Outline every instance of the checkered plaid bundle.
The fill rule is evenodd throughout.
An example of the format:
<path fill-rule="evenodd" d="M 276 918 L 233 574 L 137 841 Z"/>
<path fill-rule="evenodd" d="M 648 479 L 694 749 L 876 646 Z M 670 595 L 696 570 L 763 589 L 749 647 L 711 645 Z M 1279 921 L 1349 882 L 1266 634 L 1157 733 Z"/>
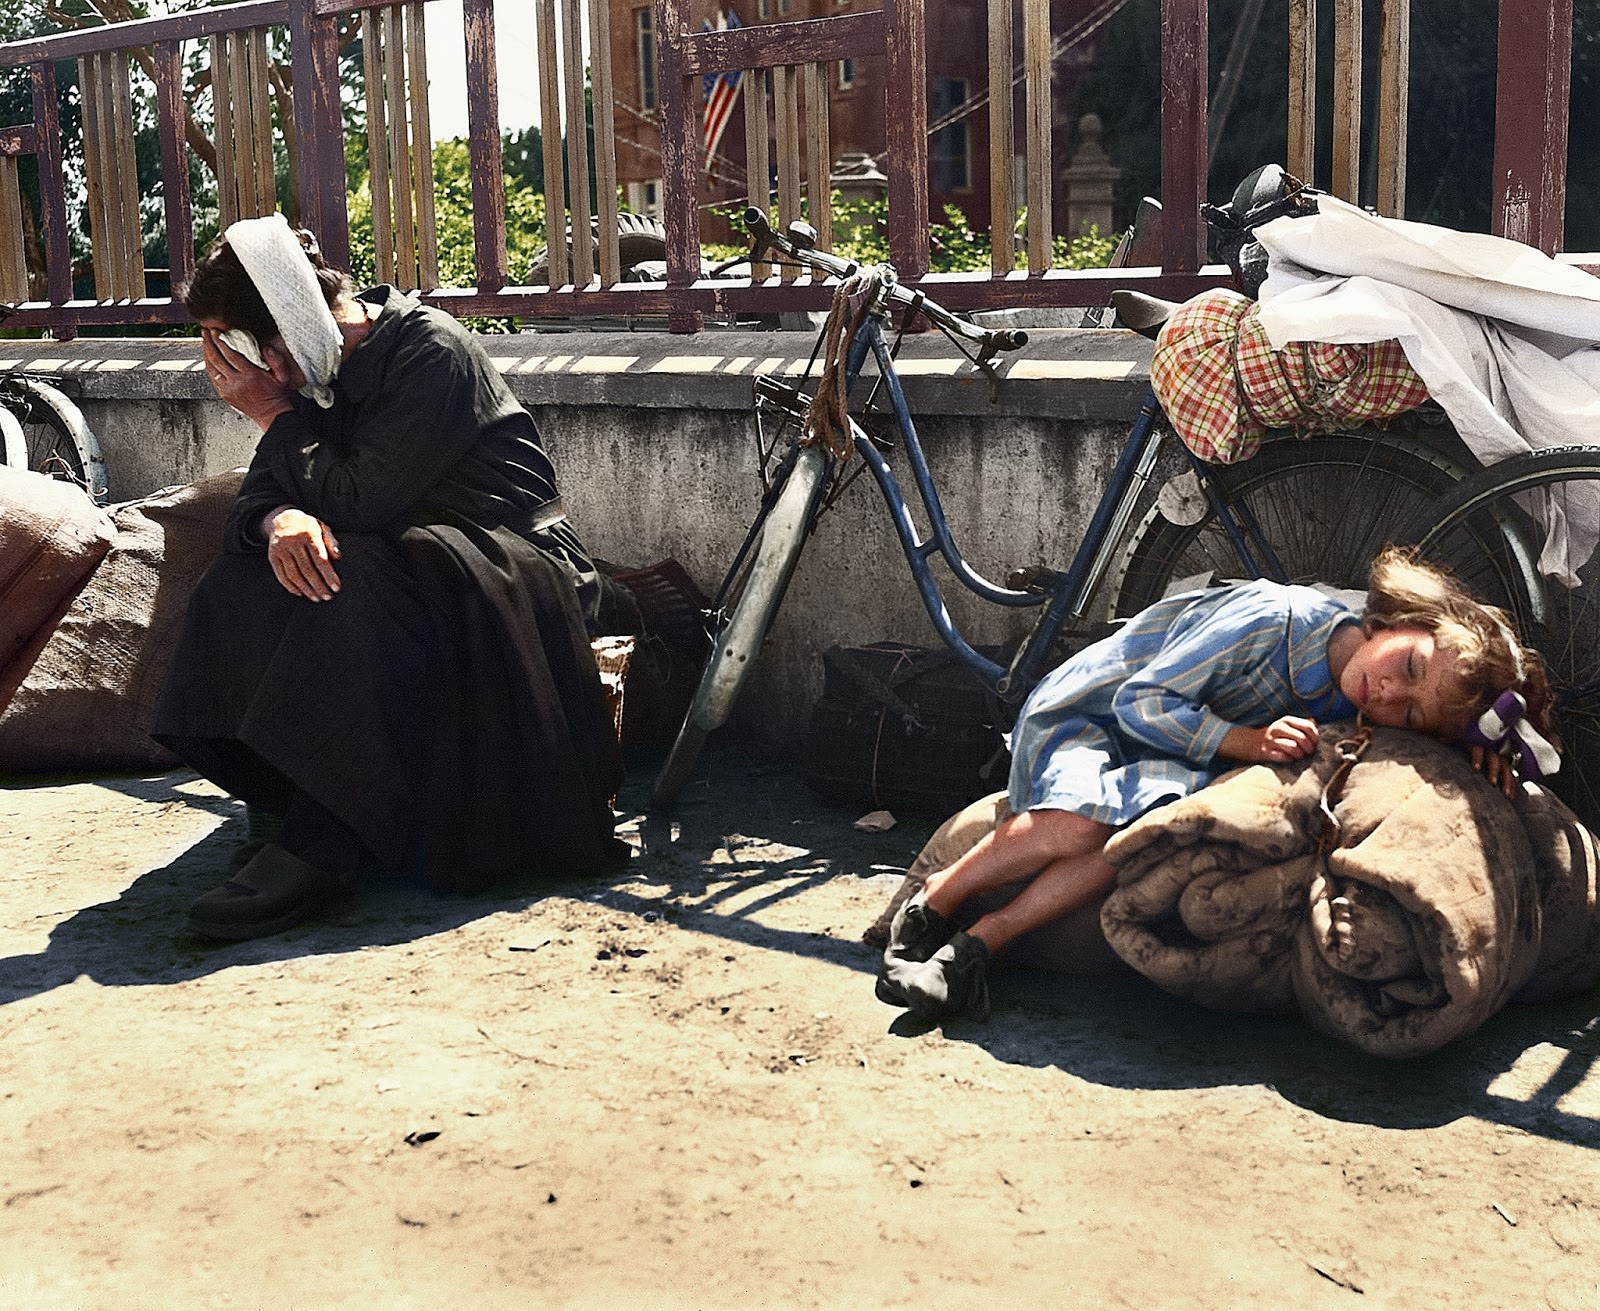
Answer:
<path fill-rule="evenodd" d="M 1258 322 L 1256 302 L 1228 290 L 1214 290 L 1193 298 L 1175 311 L 1159 333 L 1151 366 L 1151 381 L 1173 428 L 1194 453 L 1211 462 L 1234 463 L 1254 455 L 1269 428 L 1289 428 L 1301 433 L 1335 430 L 1392 417 L 1423 403 L 1428 392 L 1395 340 L 1359 344 L 1293 343 L 1280 352 L 1272 349 Z"/>

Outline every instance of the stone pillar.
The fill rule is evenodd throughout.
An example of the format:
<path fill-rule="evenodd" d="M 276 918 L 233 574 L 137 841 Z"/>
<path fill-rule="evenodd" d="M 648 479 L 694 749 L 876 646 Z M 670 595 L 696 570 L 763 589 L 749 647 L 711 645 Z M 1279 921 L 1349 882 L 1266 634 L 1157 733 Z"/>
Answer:
<path fill-rule="evenodd" d="M 1113 233 L 1115 185 L 1120 178 L 1120 169 L 1113 164 L 1101 143 L 1103 124 L 1099 116 L 1091 113 L 1081 117 L 1078 125 L 1080 142 L 1069 164 L 1063 172 L 1066 220 L 1065 234 L 1074 238 L 1086 233 L 1096 227 L 1102 236 Z"/>
<path fill-rule="evenodd" d="M 838 197 L 838 208 L 835 213 L 835 230 L 841 226 L 841 220 L 854 231 L 866 226 L 867 206 L 873 201 L 882 201 L 887 197 L 888 179 L 870 156 L 864 153 L 846 153 L 832 164 L 829 181 L 830 188 Z"/>

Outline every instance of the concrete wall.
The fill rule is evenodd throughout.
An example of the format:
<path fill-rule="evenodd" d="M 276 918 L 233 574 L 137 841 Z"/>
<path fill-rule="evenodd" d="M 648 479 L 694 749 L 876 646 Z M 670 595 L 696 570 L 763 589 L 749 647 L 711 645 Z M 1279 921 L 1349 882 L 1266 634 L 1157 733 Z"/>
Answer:
<path fill-rule="evenodd" d="M 556 462 L 572 516 L 595 553 L 619 564 L 640 565 L 674 555 L 709 592 L 739 544 L 759 496 L 750 403 L 753 374 L 802 371 L 812 347 L 811 333 L 716 331 L 685 338 L 650 332 L 532 334 L 482 339 L 516 393 L 534 414 Z M 988 384 L 936 333 L 907 338 L 900 371 L 958 541 L 974 566 L 999 582 L 1012 567 L 1033 563 L 1065 565 L 1091 512 L 1146 383 L 1149 345 L 1127 333 L 1048 328 L 1010 361 L 997 403 L 990 404 Z M 205 378 L 194 339 L 87 339 L 71 343 L 0 341 L 0 365 L 59 373 L 103 444 L 112 499 L 123 500 L 248 462 L 257 435 L 254 426 L 216 400 Z M 820 652 L 830 644 L 894 639 L 936 644 L 872 479 L 865 474 L 821 523 L 805 554 L 739 718 L 780 741 L 796 741 L 820 685 Z M 999 642 L 1020 634 L 1034 612 L 1000 611 L 955 588 L 949 607 L 977 643 Z M 898 474 L 910 482 L 904 459 L 890 458 Z"/>

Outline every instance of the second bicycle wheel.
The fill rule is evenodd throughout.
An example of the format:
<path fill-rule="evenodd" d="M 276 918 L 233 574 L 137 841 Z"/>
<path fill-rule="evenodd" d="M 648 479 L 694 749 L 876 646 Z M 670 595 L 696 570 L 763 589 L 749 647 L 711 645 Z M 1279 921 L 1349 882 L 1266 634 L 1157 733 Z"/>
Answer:
<path fill-rule="evenodd" d="M 105 466 L 98 441 L 77 406 L 58 389 L 33 377 L 14 377 L 3 380 L 4 393 L 0 398 L 20 424 L 28 469 L 80 486 L 98 503 L 105 503 L 107 491 Z"/>
<path fill-rule="evenodd" d="M 739 693 L 747 681 L 797 563 L 826 478 L 828 461 L 819 445 L 802 447 L 741 568 L 723 584 L 714 620 L 713 645 L 685 721 L 652 789 L 652 804 L 665 807 L 675 801 L 690 776 L 708 734 L 725 722 Z"/>
<path fill-rule="evenodd" d="M 1374 429 L 1300 439 L 1286 436 L 1267 442 L 1252 460 L 1210 470 L 1230 505 L 1251 513 L 1292 581 L 1364 590 L 1371 560 L 1423 510 L 1460 479 L 1462 471 L 1455 462 L 1413 438 Z M 1172 522 L 1158 504 L 1138 526 L 1124 556 L 1121 574 L 1113 580 L 1111 617 L 1128 616 L 1144 608 L 1187 579 L 1200 586 L 1248 576 L 1231 541 L 1209 506 L 1193 523 Z"/>
<path fill-rule="evenodd" d="M 1495 464 L 1461 484 L 1424 518 L 1431 525 L 1410 535 L 1423 557 L 1450 569 L 1476 596 L 1505 608 L 1514 617 L 1520 636 L 1544 656 L 1557 696 L 1556 723 L 1563 741 L 1561 770 L 1549 784 L 1591 830 L 1600 833 L 1600 602 L 1600 552 L 1573 566 L 1566 582 L 1538 567 L 1546 542 L 1544 526 L 1553 511 L 1591 529 L 1600 519 L 1600 447 L 1565 447 L 1532 453 Z"/>

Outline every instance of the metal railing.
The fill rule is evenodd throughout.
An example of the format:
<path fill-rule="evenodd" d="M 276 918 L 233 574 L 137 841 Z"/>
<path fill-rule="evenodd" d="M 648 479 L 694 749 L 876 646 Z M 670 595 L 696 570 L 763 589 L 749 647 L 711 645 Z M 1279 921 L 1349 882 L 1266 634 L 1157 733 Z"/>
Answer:
<path fill-rule="evenodd" d="M 347 0 L 246 0 L 236 4 L 0 45 L 0 77 L 19 69 L 31 88 L 33 121 L 0 128 L 0 298 L 24 302 L 13 322 L 70 336 L 84 326 L 177 323 L 188 317 L 170 296 L 148 295 L 135 179 L 130 68 L 137 66 L 154 86 L 171 287 L 193 271 L 195 239 L 188 153 L 211 147 L 223 221 L 276 206 L 275 155 L 288 158 L 290 206 L 318 235 L 329 262 L 349 265 L 350 235 L 341 41 L 358 24 L 377 271 L 456 313 L 517 316 L 666 315 L 674 330 L 695 331 L 707 314 L 823 308 L 826 290 L 765 275 L 711 282 L 701 278 L 699 87 L 704 76 L 734 69 L 770 74 L 775 95 L 745 96 L 748 178 L 777 177 L 778 222 L 806 214 L 828 231 L 828 96 L 824 69 L 837 60 L 882 59 L 890 253 L 904 279 L 937 284 L 939 300 L 958 309 L 1104 304 L 1109 280 L 1179 298 L 1212 283 L 1198 210 L 1207 193 L 1208 0 L 1161 0 L 1163 222 L 1158 264 L 1114 273 L 1052 269 L 1049 222 L 1030 221 L 1025 251 L 1016 251 L 1008 223 L 995 222 L 990 270 L 929 276 L 926 0 L 883 0 L 883 8 L 716 31 L 695 30 L 690 0 L 656 0 L 666 282 L 619 284 L 614 131 L 610 113 L 595 113 L 593 157 L 585 147 L 585 76 L 596 107 L 611 105 L 611 0 L 536 0 L 546 195 L 571 199 L 547 212 L 548 285 L 514 285 L 507 266 L 494 0 L 438 0 L 463 6 L 475 273 L 472 286 L 439 286 L 423 4 Z M 1494 229 L 1555 253 L 1562 244 L 1573 0 L 1503 0 L 1499 20 Z M 989 0 L 990 80 L 1009 85 L 1014 21 L 1022 24 L 1024 113 L 1014 122 L 1010 96 L 992 96 L 987 110 L 991 151 L 1025 153 L 1030 194 L 1012 196 L 1009 168 L 994 169 L 993 214 L 1048 214 L 1051 142 L 1049 0 Z M 1383 0 L 1378 141 L 1379 207 L 1397 213 L 1404 193 L 1409 0 Z M 1361 0 L 1335 0 L 1333 176 L 1322 185 L 1352 199 L 1360 161 Z M 1315 0 L 1289 0 L 1289 167 L 1312 181 L 1311 144 L 1316 138 Z M 85 179 L 93 294 L 74 299 L 67 177 Z M 56 61 L 78 59 L 83 123 L 81 159 L 64 159 Z M 207 43 L 200 77 L 211 86 L 212 138 L 195 133 L 184 69 L 185 43 Z M 17 164 L 26 155 L 37 160 L 38 211 L 27 212 Z M 268 40 L 287 53 L 292 78 L 283 78 L 268 56 Z M 599 253 L 566 238 L 595 228 Z"/>

